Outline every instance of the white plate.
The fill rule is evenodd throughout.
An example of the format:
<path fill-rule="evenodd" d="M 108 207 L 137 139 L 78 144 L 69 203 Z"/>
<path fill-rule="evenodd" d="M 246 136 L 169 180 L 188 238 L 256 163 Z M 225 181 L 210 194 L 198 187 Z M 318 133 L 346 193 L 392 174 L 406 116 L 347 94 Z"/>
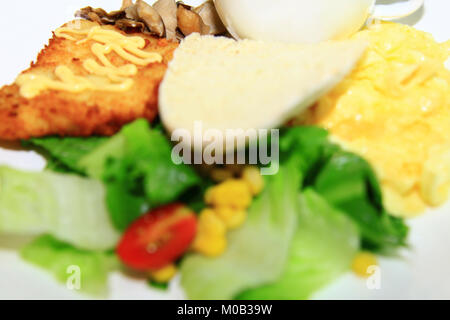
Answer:
<path fill-rule="evenodd" d="M 381 264 L 381 289 L 369 289 L 365 281 L 349 274 L 316 295 L 317 298 L 350 299 L 450 299 L 450 278 L 447 273 L 450 268 L 450 203 L 438 210 L 432 211 L 421 217 L 410 221 L 411 231 L 410 241 L 411 249 L 404 252 L 402 259 L 382 259 Z M 113 10 L 120 6 L 120 0 L 67 0 L 63 1 L 45 0 L 36 1 L 26 0 L 24 1 L 9 1 L 2 3 L 4 17 L 0 19 L 3 47 L 0 63 L 0 84 L 6 84 L 13 81 L 19 72 L 27 67 L 51 35 L 51 31 L 72 17 L 73 12 L 84 6 L 91 5 Z M 55 282 L 50 275 L 23 262 L 17 256 L 16 248 L 20 246 L 22 239 L 0 238 L 0 299 L 81 299 L 85 297 Z M 402 21 L 423 30 L 433 33 L 438 41 L 447 41 L 450 37 L 450 21 L 447 16 L 450 11 L 450 0 L 426 0 L 425 9 Z M 144 281 L 128 278 L 119 274 L 113 274 L 110 279 L 111 299 L 179 299 L 184 297 L 176 281 L 172 284 L 169 291 L 165 293 L 149 289 Z M 24 169 L 42 169 L 45 163 L 42 158 L 32 153 L 8 150 L 0 148 L 0 165 L 5 164 Z M 190 4 L 198 4 L 201 0 L 185 1 Z"/>

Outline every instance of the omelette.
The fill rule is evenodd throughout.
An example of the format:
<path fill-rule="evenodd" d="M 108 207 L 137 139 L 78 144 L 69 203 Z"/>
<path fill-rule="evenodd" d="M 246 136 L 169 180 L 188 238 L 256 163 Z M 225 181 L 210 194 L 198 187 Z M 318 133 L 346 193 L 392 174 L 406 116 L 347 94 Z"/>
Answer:
<path fill-rule="evenodd" d="M 298 118 L 296 122 L 302 124 L 319 125 L 329 130 L 335 140 L 348 149 L 359 154 L 369 161 L 375 169 L 381 182 L 386 207 L 392 212 L 407 217 L 411 217 L 423 212 L 427 207 L 439 206 L 445 202 L 448 196 L 450 185 L 450 71 L 444 67 L 450 52 L 450 41 L 441 44 L 436 42 L 431 35 L 408 26 L 394 23 L 380 23 L 372 26 L 356 34 L 353 38 L 370 42 L 368 51 L 353 72 L 329 94 L 325 96 L 312 108 Z"/>
<path fill-rule="evenodd" d="M 172 55 L 178 44 L 174 42 L 141 33 L 127 34 L 112 26 L 100 26 L 98 23 L 84 20 L 75 20 L 57 29 L 49 43 L 39 54 L 36 62 L 20 75 L 14 84 L 5 86 L 0 91 L 0 140 L 15 140 L 52 135 L 69 136 L 113 135 L 125 124 L 139 118 L 145 118 L 151 121 L 157 116 L 158 89 Z"/>

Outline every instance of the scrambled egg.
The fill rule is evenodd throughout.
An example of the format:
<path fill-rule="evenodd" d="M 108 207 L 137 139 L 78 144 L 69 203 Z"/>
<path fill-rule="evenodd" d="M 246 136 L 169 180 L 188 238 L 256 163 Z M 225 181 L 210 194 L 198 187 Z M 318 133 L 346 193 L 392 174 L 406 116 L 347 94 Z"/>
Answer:
<path fill-rule="evenodd" d="M 372 164 L 381 182 L 386 207 L 393 213 L 406 217 L 410 217 L 422 212 L 429 206 L 438 206 L 446 201 L 450 187 L 450 73 L 444 65 L 450 54 L 450 40 L 442 44 L 437 43 L 431 35 L 407 26 L 393 23 L 380 23 L 372 26 L 356 34 L 354 38 L 368 40 L 369 49 L 353 73 L 298 120 L 302 124 L 319 125 L 329 130 L 335 140 L 346 148 L 361 155 Z"/>

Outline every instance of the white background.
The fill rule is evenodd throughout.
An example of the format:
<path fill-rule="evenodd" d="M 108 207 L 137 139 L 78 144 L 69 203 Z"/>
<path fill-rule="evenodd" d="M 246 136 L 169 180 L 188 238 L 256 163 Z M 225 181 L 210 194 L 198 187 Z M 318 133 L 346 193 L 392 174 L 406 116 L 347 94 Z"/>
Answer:
<path fill-rule="evenodd" d="M 409 222 L 411 227 L 410 250 L 404 251 L 402 259 L 383 259 L 381 263 L 381 290 L 368 290 L 365 281 L 348 274 L 318 294 L 316 298 L 347 299 L 450 299 L 450 214 L 450 203 L 444 207 Z M 51 31 L 71 18 L 76 9 L 89 5 L 113 10 L 120 6 L 121 0 L 23 0 L 21 1 L 3 1 L 0 23 L 2 46 L 0 64 L 0 85 L 13 82 L 18 73 L 27 67 L 51 36 Z M 85 298 L 78 294 L 70 291 L 58 284 L 46 273 L 23 262 L 17 257 L 16 249 L 27 239 L 0 238 L 0 299 L 50 299 Z M 418 28 L 432 33 L 438 41 L 447 41 L 450 37 L 450 0 L 426 0 L 425 8 L 404 21 Z M 165 293 L 150 290 L 143 279 L 131 279 L 115 273 L 110 280 L 112 299 L 175 299 L 184 297 L 176 282 L 172 284 L 169 292 Z M 6 164 L 25 169 L 41 169 L 44 165 L 43 160 L 36 155 L 17 151 L 0 149 L 0 164 Z M 184 1 L 189 4 L 198 4 L 202 0 L 194 1 Z"/>

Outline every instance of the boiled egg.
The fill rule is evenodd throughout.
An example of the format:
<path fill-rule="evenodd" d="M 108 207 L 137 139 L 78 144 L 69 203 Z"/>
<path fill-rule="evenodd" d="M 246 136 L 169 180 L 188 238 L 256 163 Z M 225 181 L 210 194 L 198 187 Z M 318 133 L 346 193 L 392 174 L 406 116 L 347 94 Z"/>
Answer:
<path fill-rule="evenodd" d="M 374 6 L 375 0 L 251 0 L 214 0 L 217 10 L 223 22 L 231 34 L 238 39 L 247 39 L 302 43 L 315 43 L 328 40 L 336 40 L 343 39 L 355 33 L 362 27 L 369 16 Z"/>

